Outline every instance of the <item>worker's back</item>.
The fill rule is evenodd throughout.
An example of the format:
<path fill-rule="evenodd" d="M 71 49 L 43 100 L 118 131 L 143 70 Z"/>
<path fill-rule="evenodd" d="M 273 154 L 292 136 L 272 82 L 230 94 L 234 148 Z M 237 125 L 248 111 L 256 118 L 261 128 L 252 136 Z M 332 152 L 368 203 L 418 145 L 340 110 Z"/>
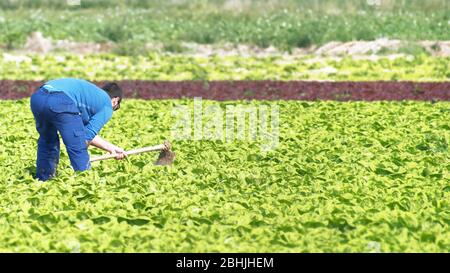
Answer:
<path fill-rule="evenodd" d="M 63 78 L 61 79 L 51 80 L 44 85 L 44 88 L 51 92 L 52 91 L 62 91 L 68 95 L 76 104 L 82 113 L 85 124 L 89 121 L 89 117 L 94 115 L 105 107 L 110 109 L 112 115 L 112 108 L 110 98 L 107 93 L 95 85 L 85 80 L 70 78 Z"/>
<path fill-rule="evenodd" d="M 61 91 L 68 95 L 76 104 L 80 111 L 83 122 L 87 127 L 87 135 L 95 136 L 99 130 L 112 116 L 113 111 L 110 97 L 106 92 L 95 85 L 85 80 L 70 78 L 64 78 L 60 79 L 52 80 L 46 83 L 43 87 L 50 92 L 57 91 Z M 94 127 L 89 126 L 89 123 L 93 123 Z M 92 130 L 92 132 L 88 131 Z"/>

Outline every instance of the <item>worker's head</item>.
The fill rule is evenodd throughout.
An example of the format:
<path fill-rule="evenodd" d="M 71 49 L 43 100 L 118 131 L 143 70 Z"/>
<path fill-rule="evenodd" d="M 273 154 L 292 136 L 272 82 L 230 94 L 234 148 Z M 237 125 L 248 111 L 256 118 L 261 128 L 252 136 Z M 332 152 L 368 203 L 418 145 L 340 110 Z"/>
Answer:
<path fill-rule="evenodd" d="M 112 83 L 108 83 L 102 87 L 103 90 L 107 92 L 111 99 L 112 106 L 114 111 L 118 110 L 120 108 L 120 104 L 122 100 L 123 96 L 122 90 L 121 89 L 117 83 L 111 82 Z"/>

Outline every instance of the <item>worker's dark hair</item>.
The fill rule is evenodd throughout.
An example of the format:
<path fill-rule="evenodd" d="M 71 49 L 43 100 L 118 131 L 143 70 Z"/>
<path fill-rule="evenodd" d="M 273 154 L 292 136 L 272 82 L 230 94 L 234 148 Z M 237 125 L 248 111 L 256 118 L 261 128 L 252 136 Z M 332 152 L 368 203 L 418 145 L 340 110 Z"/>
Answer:
<path fill-rule="evenodd" d="M 123 94 L 122 90 L 118 84 L 114 82 L 108 82 L 110 83 L 106 83 L 102 88 L 105 92 L 107 92 L 111 99 L 114 98 L 118 97 L 119 98 L 117 110 L 120 106 L 120 104 L 123 98 Z"/>

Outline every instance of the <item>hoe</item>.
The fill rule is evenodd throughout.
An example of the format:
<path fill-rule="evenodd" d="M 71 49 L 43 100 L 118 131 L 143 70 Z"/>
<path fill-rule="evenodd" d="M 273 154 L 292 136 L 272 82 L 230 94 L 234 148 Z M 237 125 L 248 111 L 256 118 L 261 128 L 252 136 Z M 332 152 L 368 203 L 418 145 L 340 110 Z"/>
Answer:
<path fill-rule="evenodd" d="M 128 151 L 127 152 L 128 155 L 133 155 L 138 154 L 155 151 L 160 151 L 159 157 L 155 163 L 155 165 L 171 165 L 173 162 L 175 158 L 175 153 L 171 151 L 171 144 L 167 141 L 163 142 L 165 143 L 159 145 L 147 147 L 142 148 Z M 91 162 L 99 161 L 104 160 L 115 158 L 117 156 L 114 154 L 108 154 L 104 155 L 91 158 L 90 161 Z"/>

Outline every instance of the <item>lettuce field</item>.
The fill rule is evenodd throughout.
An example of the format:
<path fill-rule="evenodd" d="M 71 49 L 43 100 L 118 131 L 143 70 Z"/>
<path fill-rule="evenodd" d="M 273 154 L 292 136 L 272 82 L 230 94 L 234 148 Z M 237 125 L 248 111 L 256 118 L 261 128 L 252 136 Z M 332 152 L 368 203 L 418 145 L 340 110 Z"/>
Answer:
<path fill-rule="evenodd" d="M 71 170 L 67 156 L 63 150 L 57 177 L 45 184 L 33 179 L 37 136 L 28 99 L 0 101 L 0 165 L 2 176 L 0 187 L 0 251 L 31 252 L 448 252 L 450 248 L 450 164 L 449 155 L 450 127 L 450 102 L 392 101 L 388 102 L 284 101 L 204 101 L 204 105 L 216 105 L 221 108 L 238 103 L 249 106 L 278 105 L 280 112 L 279 145 L 276 149 L 261 154 L 259 142 L 214 140 L 191 141 L 172 140 L 177 159 L 172 167 L 156 167 L 152 165 L 156 154 L 146 154 L 129 158 L 124 161 L 107 161 L 94 164 L 91 172 L 75 173 Z M 175 118 L 170 112 L 174 105 L 194 106 L 191 99 L 147 101 L 129 99 L 102 131 L 103 136 L 126 149 L 159 143 L 168 136 Z"/>
<path fill-rule="evenodd" d="M 206 57 L 181 55 L 151 54 L 143 56 L 119 56 L 108 54 L 99 54 L 82 56 L 66 54 L 41 56 L 32 54 L 22 55 L 0 54 L 0 79 L 19 80 L 41 80 L 58 77 L 75 77 L 93 80 L 147 80 L 170 81 L 199 80 L 207 81 L 218 80 L 275 80 L 288 81 L 297 80 L 358 81 L 430 81 L 434 82 L 448 80 L 450 76 L 449 67 L 450 57 L 433 57 L 424 55 L 416 56 L 399 56 L 395 58 L 384 56 L 361 59 L 355 59 L 350 57 L 326 58 L 291 56 L 267 56 L 263 57 L 247 56 L 214 56 Z"/>
<path fill-rule="evenodd" d="M 446 0 L 314 0 L 171 0 L 167 1 L 145 0 L 7 0 L 0 3 L 0 252 L 147 253 L 223 253 L 450 252 L 450 2 Z M 74 172 L 63 142 L 56 176 L 45 182 L 36 180 L 37 129 L 30 107 L 30 96 L 44 83 L 59 78 L 76 78 L 90 81 L 107 92 L 116 111 L 98 135 L 126 151 L 162 144 L 168 139 L 176 156 L 171 166 L 155 166 L 158 152 L 134 154 L 124 159 L 93 162 L 90 171 Z M 96 128 L 109 114 L 109 100 L 81 92 L 91 89 L 74 81 L 56 81 L 52 88 L 70 93 L 80 108 L 85 107 L 89 113 L 83 120 Z M 91 145 L 97 144 L 109 151 L 116 148 L 100 140 L 89 146 L 90 158 L 107 153 Z M 83 149 L 80 126 L 74 133 Z M 62 100 L 71 115 L 77 110 Z M 58 120 L 60 116 L 55 113 L 42 115 Z M 51 107 L 59 108 L 56 99 Z"/>

